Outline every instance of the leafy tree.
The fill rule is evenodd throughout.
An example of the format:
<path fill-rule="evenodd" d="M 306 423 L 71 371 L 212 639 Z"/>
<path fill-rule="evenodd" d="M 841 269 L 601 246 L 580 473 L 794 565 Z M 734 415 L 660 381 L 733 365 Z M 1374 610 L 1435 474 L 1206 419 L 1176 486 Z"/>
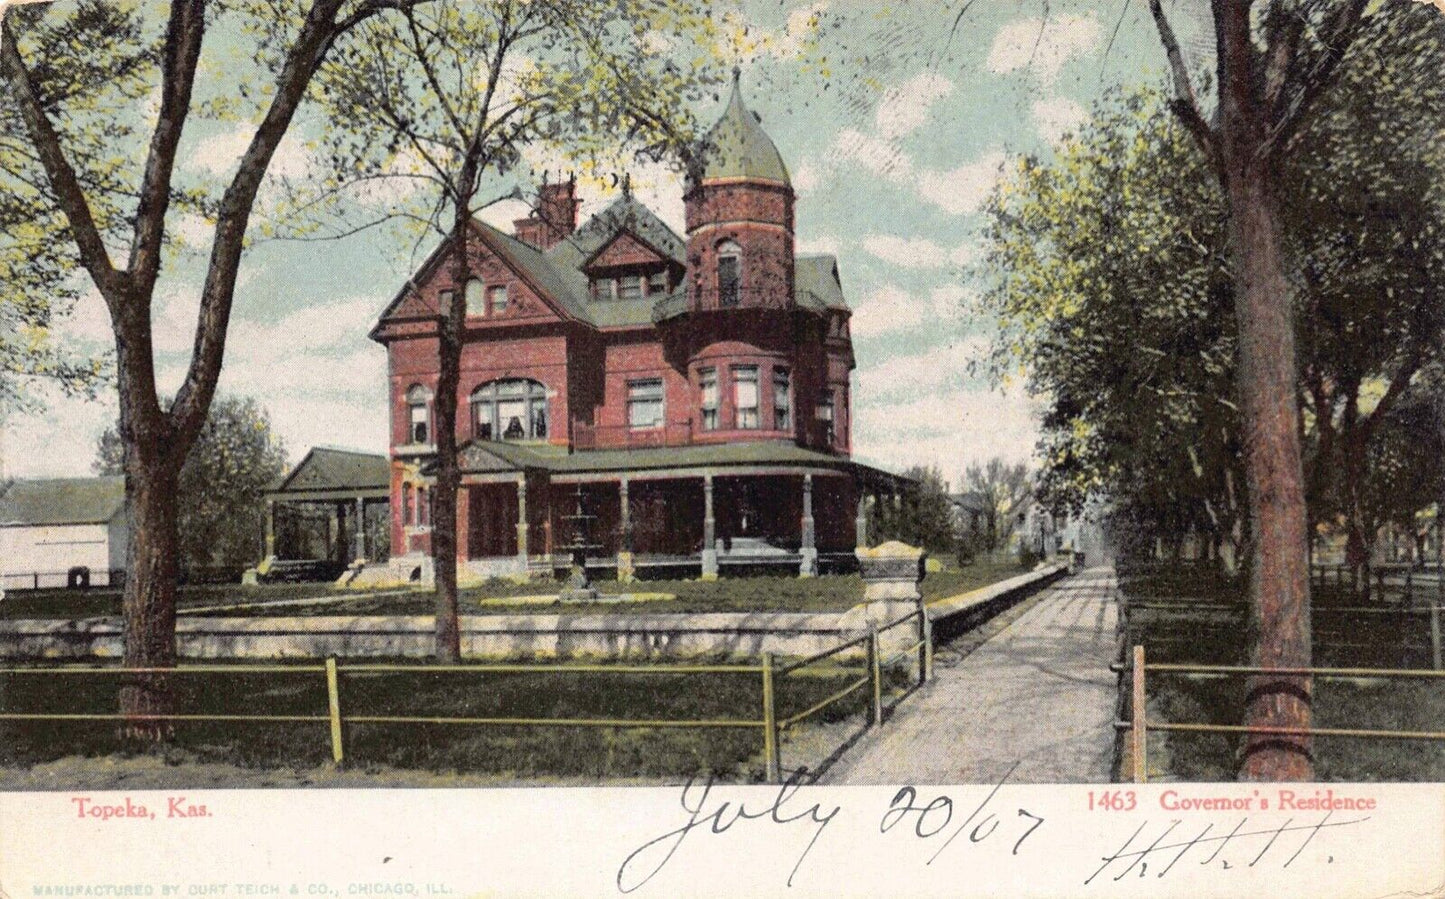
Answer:
<path fill-rule="evenodd" d="M 153 3 L 107 8 L 97 0 L 76 3 L 9 7 L 0 12 L 0 108 L 8 109 L 0 162 L 7 184 L 23 183 L 30 220 L 56 225 L 65 250 L 55 257 L 27 260 L 24 240 L 6 242 L 5 269 L 43 284 L 50 264 L 66 277 L 82 269 L 106 303 L 115 339 L 115 363 L 131 535 L 124 600 L 124 665 L 161 669 L 175 665 L 175 592 L 179 554 L 177 523 L 178 480 L 186 457 L 205 425 L 223 360 L 236 279 L 251 215 L 269 165 L 318 67 L 348 31 L 383 11 L 412 5 L 420 0 L 259 0 L 213 5 L 201 0 L 175 0 L 164 9 Z M 216 224 L 202 286 L 193 356 L 173 402 L 163 406 L 156 392 L 152 321 L 153 299 L 167 244 L 167 211 L 187 207 L 203 210 Z M 187 120 L 225 109 L 254 122 L 257 128 L 218 198 L 196 189 L 175 164 Z M 161 717 L 172 707 L 165 676 L 145 676 L 123 687 L 120 701 L 128 735 L 159 740 L 171 731 Z M 237 41 L 255 40 L 247 63 L 212 67 L 236 82 L 195 88 L 204 37 L 220 21 L 229 21 Z M 73 65 L 58 73 L 49 63 L 56 39 L 72 41 Z M 155 116 L 138 116 L 137 97 L 159 94 Z"/>
<path fill-rule="evenodd" d="M 329 143 L 337 169 L 328 197 L 346 198 L 345 185 L 403 176 L 421 189 L 411 192 L 410 207 L 395 210 L 446 238 L 453 291 L 437 322 L 440 363 L 435 408 L 436 480 L 431 544 L 436 574 L 436 646 L 439 659 L 459 658 L 456 532 L 459 474 L 457 458 L 457 395 L 466 308 L 465 292 L 475 261 L 472 215 L 491 201 L 477 199 L 484 187 L 500 198 L 521 194 L 516 174 L 526 148 L 565 148 L 574 155 L 605 153 L 626 146 L 681 163 L 697 128 L 690 111 L 711 79 L 707 56 L 679 61 L 663 50 L 672 41 L 696 49 L 688 38 L 706 35 L 711 25 L 705 5 L 688 0 L 622 0 L 604 5 L 584 0 L 498 0 L 489 4 L 441 0 L 392 18 L 374 20 L 324 66 L 316 87 L 327 104 L 332 125 Z M 648 33 L 672 36 L 660 43 L 647 39 Z"/>
<path fill-rule="evenodd" d="M 211 406 L 207 420 L 181 470 L 178 482 L 179 505 L 178 520 L 180 557 L 183 570 L 242 567 L 254 563 L 264 550 L 260 544 L 266 512 L 263 494 L 287 469 L 286 452 L 280 440 L 273 435 L 268 412 L 252 398 L 218 396 Z M 108 428 L 99 439 L 94 471 L 105 476 L 124 473 L 124 449 L 117 427 Z"/>
<path fill-rule="evenodd" d="M 938 467 L 912 466 L 902 474 L 905 481 L 896 510 L 892 502 L 886 500 L 873 507 L 873 519 L 869 526 L 885 540 L 897 540 L 926 549 L 935 556 L 951 556 L 958 548 L 958 534 L 953 506 L 948 494 L 948 488 Z"/>
<path fill-rule="evenodd" d="M 1012 533 L 1019 514 L 1032 496 L 1034 487 L 1031 472 L 1024 463 L 1008 463 L 1000 457 L 994 457 L 983 463 L 972 463 L 967 466 L 964 481 L 966 490 L 978 495 L 983 500 L 985 521 L 985 550 L 992 552 L 1004 547 Z"/>
<path fill-rule="evenodd" d="M 1357 129 L 1370 100 L 1360 98 L 1371 64 L 1393 58 L 1383 89 L 1406 83 L 1420 62 L 1390 48 L 1403 37 L 1433 52 L 1439 42 L 1439 20 L 1418 9 L 1366 14 L 1366 2 L 1271 2 L 1258 9 L 1243 0 L 1215 0 L 1217 112 L 1207 116 L 1160 2 L 1149 3 L 1174 75 L 1170 107 L 1182 129 L 1172 134 L 1160 116 L 1149 114 L 1136 143 L 1117 143 L 1118 164 L 1081 161 L 1078 153 L 1041 178 L 1026 168 L 1020 179 L 1077 208 L 1076 188 L 1086 192 L 1085 237 L 1103 257 L 1084 262 L 1073 234 L 1054 231 L 1036 247 L 1045 257 L 1061 245 L 1080 269 L 1053 268 L 1055 295 L 1019 304 L 1020 322 L 1045 333 L 1051 373 L 1074 387 L 1058 395 L 1046 445 L 1053 488 L 1078 494 L 1101 479 L 1131 486 L 1131 513 L 1166 519 L 1176 529 L 1208 525 L 1216 533 L 1250 537 L 1253 659 L 1260 666 L 1308 667 L 1310 656 L 1308 597 L 1306 480 L 1300 452 L 1310 422 L 1299 399 L 1301 345 L 1308 360 L 1340 361 L 1297 337 L 1301 298 L 1325 299 L 1300 273 L 1334 263 L 1333 289 L 1342 287 L 1340 258 L 1357 265 L 1360 252 L 1403 252 L 1404 240 L 1359 240 L 1361 224 L 1401 215 L 1413 222 L 1428 221 L 1432 200 L 1408 214 L 1408 189 L 1392 211 L 1307 208 L 1310 197 L 1293 178 L 1309 179 L 1321 197 L 1347 172 L 1363 185 L 1382 169 L 1398 173 L 1424 198 L 1428 182 L 1411 176 L 1413 160 L 1398 165 L 1383 142 Z M 1307 677 L 1252 682 L 1246 722 L 1265 727 L 1308 727 Z M 1241 776 L 1248 778 L 1309 777 L 1308 739 L 1254 736 L 1248 740 Z M 1409 280 L 1405 309 L 1428 309 L 1425 271 L 1436 263 L 1414 258 L 1401 271 L 1359 270 L 1391 302 Z M 1410 383 L 1411 346 L 1427 346 L 1430 324 L 1421 323 L 1401 354 L 1380 355 L 1360 367 L 1361 382 Z M 1004 207 L 994 224 L 1074 223 L 1025 204 L 1028 219 Z M 1114 297 L 1116 313 L 1096 320 L 1076 307 L 1088 296 Z M 1361 315 L 1397 329 L 1402 319 L 1389 302 L 1369 305 Z M 1031 283 L 1029 249 L 1014 248 L 1012 258 L 1025 264 L 1012 289 L 1049 289 Z M 1323 213 L 1336 215 L 1342 240 L 1333 247 L 1314 224 Z M 1140 396 L 1160 397 L 1135 423 L 1118 413 Z M 1091 368 L 1101 383 L 1119 386 L 1102 399 L 1073 373 Z M 1365 464 L 1343 465 L 1356 492 L 1366 483 Z M 1349 414 L 1351 387 L 1340 401 L 1346 428 L 1359 425 Z M 1356 449 L 1368 449 L 1371 427 L 1357 432 Z M 1083 348 L 1081 364 L 1052 357 Z M 1169 303 L 1145 293 L 1166 284 Z M 1243 479 L 1235 476 L 1235 448 L 1241 449 Z M 1096 179 L 1074 177 L 1082 163 Z M 1357 142 L 1348 154 L 1334 137 Z"/>

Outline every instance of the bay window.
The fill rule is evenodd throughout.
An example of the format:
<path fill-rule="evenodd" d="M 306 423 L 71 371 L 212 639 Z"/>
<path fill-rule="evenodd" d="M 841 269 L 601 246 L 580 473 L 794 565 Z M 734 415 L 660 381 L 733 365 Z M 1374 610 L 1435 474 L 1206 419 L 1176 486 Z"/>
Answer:
<path fill-rule="evenodd" d="M 716 368 L 706 368 L 699 371 L 699 382 L 701 401 L 701 429 L 706 430 L 714 430 L 718 429 L 719 403 L 719 394 Z"/>
<path fill-rule="evenodd" d="M 759 427 L 759 399 L 758 366 L 736 366 L 732 368 L 733 401 L 736 429 L 755 429 Z"/>

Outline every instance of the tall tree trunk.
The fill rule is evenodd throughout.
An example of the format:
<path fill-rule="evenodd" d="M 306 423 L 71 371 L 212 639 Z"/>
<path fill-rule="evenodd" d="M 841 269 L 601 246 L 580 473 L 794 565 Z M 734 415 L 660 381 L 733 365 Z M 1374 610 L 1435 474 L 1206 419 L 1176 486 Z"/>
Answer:
<path fill-rule="evenodd" d="M 457 662 L 461 657 L 457 573 L 457 524 L 460 477 L 457 449 L 457 418 L 462 336 L 464 330 L 466 285 L 470 277 L 469 255 L 470 205 L 466 191 L 459 191 L 463 199 L 455 204 L 455 215 L 451 233 L 453 284 L 449 307 L 441 309 L 438 386 L 434 406 L 436 432 L 437 470 L 432 521 L 432 547 L 435 576 L 435 622 L 436 658 L 443 662 Z M 458 184 L 469 185 L 475 180 L 475 167 L 468 164 L 459 178 Z"/>
<path fill-rule="evenodd" d="M 1250 592 L 1251 626 L 1256 636 L 1251 664 L 1268 668 L 1302 668 L 1311 666 L 1311 633 L 1304 487 L 1298 434 L 1293 313 L 1290 291 L 1284 276 L 1275 204 L 1269 170 L 1258 160 L 1257 141 L 1237 140 L 1241 131 L 1249 132 L 1248 123 L 1229 126 L 1227 120 L 1241 117 L 1239 98 L 1226 90 L 1221 102 L 1225 125 L 1226 190 L 1231 209 L 1230 230 L 1236 273 L 1236 311 L 1239 327 L 1238 383 L 1245 436 L 1246 474 L 1251 497 L 1252 550 Z M 1249 679 L 1245 720 L 1248 726 L 1303 729 L 1310 727 L 1311 678 L 1292 676 L 1256 676 Z M 1246 742 L 1240 776 L 1244 780 L 1312 780 L 1309 737 L 1253 733 Z"/>
<path fill-rule="evenodd" d="M 123 667 L 131 668 L 173 668 L 177 661 L 175 634 L 177 584 L 179 567 L 178 496 L 179 473 L 185 454 L 155 396 L 153 361 L 147 306 L 133 298 L 114 305 L 122 312 L 115 323 L 120 421 L 127 508 L 130 517 L 126 581 L 123 593 L 124 635 Z M 123 720 L 119 733 L 127 741 L 156 742 L 168 739 L 174 733 L 173 722 L 140 717 L 173 714 L 174 708 L 169 678 L 161 672 L 128 676 L 119 694 L 119 714 L 136 718 Z"/>

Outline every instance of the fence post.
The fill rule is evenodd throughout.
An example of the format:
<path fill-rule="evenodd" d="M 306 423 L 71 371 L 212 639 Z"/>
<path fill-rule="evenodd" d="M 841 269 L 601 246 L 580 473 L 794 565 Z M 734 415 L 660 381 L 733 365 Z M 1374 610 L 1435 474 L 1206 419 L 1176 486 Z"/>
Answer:
<path fill-rule="evenodd" d="M 1146 707 L 1145 674 L 1145 649 L 1141 644 L 1133 647 L 1132 684 L 1132 751 L 1133 783 L 1146 783 L 1148 778 L 1147 759 Z"/>
<path fill-rule="evenodd" d="M 339 681 L 336 661 L 335 657 L 328 657 L 325 662 L 326 672 L 332 751 L 334 762 L 340 766 L 344 760 L 343 733 L 342 729 L 339 693 Z"/>
<path fill-rule="evenodd" d="M 764 744 L 766 779 L 772 783 L 781 783 L 780 762 L 774 689 L 773 668 L 773 653 L 764 652 L 762 656 L 762 689 Z"/>
<path fill-rule="evenodd" d="M 881 674 L 879 642 L 876 624 L 870 624 L 869 628 L 868 643 L 869 666 L 872 685 L 872 713 L 874 727 L 882 724 Z"/>
<path fill-rule="evenodd" d="M 929 645 L 930 640 L 928 616 L 923 601 L 920 597 L 917 604 L 917 613 L 919 617 L 918 629 L 920 644 L 918 655 L 918 677 L 920 686 L 928 680 Z"/>
<path fill-rule="evenodd" d="M 1438 601 L 1431 604 L 1430 609 L 1430 619 L 1433 668 L 1437 671 L 1442 670 L 1442 656 L 1440 614 L 1440 605 Z"/>

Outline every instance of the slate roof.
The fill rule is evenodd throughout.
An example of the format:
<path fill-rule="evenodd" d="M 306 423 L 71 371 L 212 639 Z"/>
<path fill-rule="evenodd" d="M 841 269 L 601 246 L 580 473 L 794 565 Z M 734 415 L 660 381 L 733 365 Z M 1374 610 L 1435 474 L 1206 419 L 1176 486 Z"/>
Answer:
<path fill-rule="evenodd" d="M 124 478 L 120 476 L 103 477 L 17 480 L 0 495 L 0 526 L 97 524 L 109 522 L 123 510 L 125 503 Z"/>
<path fill-rule="evenodd" d="M 649 209 L 630 195 L 624 194 L 547 252 L 549 259 L 561 266 L 579 269 L 609 243 L 620 231 L 628 231 L 679 265 L 685 265 L 685 241 Z"/>
<path fill-rule="evenodd" d="M 385 455 L 324 446 L 312 448 L 302 460 L 273 486 L 272 492 L 296 492 L 324 490 L 364 489 L 390 489 L 390 463 Z"/>
<path fill-rule="evenodd" d="M 746 107 L 742 97 L 738 75 L 735 70 L 732 92 L 728 105 L 722 116 L 705 137 L 699 152 L 701 163 L 701 180 L 732 178 L 753 178 L 790 184 L 788 172 L 775 145 L 763 129 L 758 117 Z"/>
<path fill-rule="evenodd" d="M 795 257 L 795 295 L 800 303 L 808 302 L 804 298 L 810 295 L 827 308 L 844 310 L 848 309 L 839 278 L 836 256 L 821 254 Z"/>

